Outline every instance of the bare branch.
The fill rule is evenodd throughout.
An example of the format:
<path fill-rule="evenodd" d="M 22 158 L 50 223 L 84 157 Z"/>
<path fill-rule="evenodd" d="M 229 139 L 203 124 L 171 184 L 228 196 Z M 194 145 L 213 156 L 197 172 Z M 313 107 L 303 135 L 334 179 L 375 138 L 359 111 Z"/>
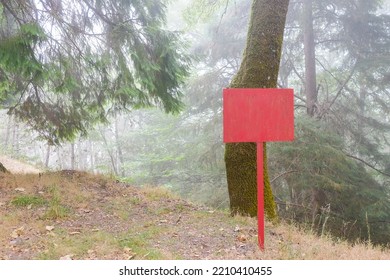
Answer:
<path fill-rule="evenodd" d="M 390 174 L 384 172 L 375 167 L 371 164 L 362 159 L 352 155 L 345 153 L 343 153 L 347 156 L 354 159 L 359 161 L 363 163 L 372 169 L 383 175 L 386 175 L 384 176 L 390 177 Z"/>
<path fill-rule="evenodd" d="M 270 181 L 271 184 L 276 180 L 281 177 L 288 174 L 296 172 L 299 172 L 296 170 L 289 170 L 287 171 L 282 173 L 278 175 Z"/>

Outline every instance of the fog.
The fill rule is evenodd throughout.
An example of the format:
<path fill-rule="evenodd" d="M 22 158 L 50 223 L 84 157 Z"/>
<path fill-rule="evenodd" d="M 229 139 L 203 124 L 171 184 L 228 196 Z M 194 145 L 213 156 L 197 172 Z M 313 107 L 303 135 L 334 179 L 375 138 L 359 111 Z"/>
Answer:
<path fill-rule="evenodd" d="M 368 238 L 380 243 L 388 243 L 390 239 L 390 124 L 390 1 L 352 1 L 312 0 L 311 21 L 304 18 L 303 1 L 291 1 L 285 31 L 278 86 L 282 88 L 293 88 L 295 95 L 295 141 L 291 143 L 274 143 L 269 145 L 268 156 L 272 187 L 280 216 L 289 221 L 315 223 L 321 226 L 325 223 L 336 235 L 348 238 Z M 222 137 L 222 89 L 228 86 L 239 67 L 244 49 L 251 1 L 204 1 L 176 0 L 167 6 L 167 29 L 176 32 L 183 40 L 183 48 L 192 58 L 190 73 L 181 87 L 183 107 L 180 113 L 167 115 L 159 102 L 149 104 L 148 108 L 133 108 L 107 115 L 107 122 L 88 127 L 88 135 L 79 135 L 72 141 L 63 141 L 55 146 L 27 124 L 8 113 L 11 106 L 3 100 L 0 129 L 1 154 L 34 164 L 43 170 L 73 169 L 110 175 L 121 181 L 137 186 L 160 186 L 168 188 L 187 199 L 218 209 L 229 209 L 229 204 Z M 310 67 L 305 60 L 305 49 L 314 47 L 315 59 Z M 308 73 L 314 73 L 315 92 L 307 93 Z M 314 36 L 312 42 L 304 41 L 307 24 L 311 24 Z M 313 220 L 314 203 L 320 209 Z M 320 199 L 313 199 L 313 194 L 320 194 Z M 372 232 L 367 231 L 367 224 Z"/>

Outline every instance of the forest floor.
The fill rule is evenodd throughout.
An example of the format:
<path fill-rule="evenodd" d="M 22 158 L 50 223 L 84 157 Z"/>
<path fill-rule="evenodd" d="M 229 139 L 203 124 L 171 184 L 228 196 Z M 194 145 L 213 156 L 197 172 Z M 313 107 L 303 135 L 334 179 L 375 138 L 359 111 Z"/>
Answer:
<path fill-rule="evenodd" d="M 259 251 L 257 244 L 257 219 L 246 217 L 231 217 L 226 211 L 218 211 L 194 204 L 179 198 L 162 188 L 140 188 L 128 185 L 103 176 L 73 171 L 63 171 L 40 174 L 0 174 L 0 259 L 157 259 L 299 259 L 390 259 L 390 250 L 364 244 L 350 245 L 343 241 L 338 241 L 328 236 L 318 237 L 310 232 L 282 222 L 277 224 L 266 222 L 265 241 L 266 251 Z"/>

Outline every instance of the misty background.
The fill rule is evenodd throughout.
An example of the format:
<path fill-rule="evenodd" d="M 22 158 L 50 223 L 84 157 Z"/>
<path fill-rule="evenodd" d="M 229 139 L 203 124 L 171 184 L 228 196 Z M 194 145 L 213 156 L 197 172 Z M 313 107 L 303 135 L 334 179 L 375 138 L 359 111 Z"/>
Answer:
<path fill-rule="evenodd" d="M 295 141 L 291 143 L 270 143 L 268 148 L 270 177 L 280 217 L 289 221 L 314 225 L 319 232 L 326 228 L 337 236 L 353 240 L 361 238 L 384 244 L 390 241 L 390 24 L 390 1 L 312 0 L 312 17 L 306 17 L 302 1 L 291 1 L 286 26 L 278 86 L 285 88 L 293 88 L 295 93 Z M 224 160 L 224 145 L 222 141 L 222 89 L 228 85 L 240 64 L 245 43 L 251 0 L 193 0 L 171 1 L 167 9 L 168 29 L 179 32 L 185 38 L 186 48 L 194 59 L 190 76 L 183 88 L 185 108 L 179 114 L 168 114 L 157 108 L 137 109 L 110 116 L 109 123 L 96 125 L 87 135 L 56 146 L 41 139 L 40 135 L 2 110 L 0 128 L 0 152 L 34 164 L 45 170 L 72 169 L 111 175 L 118 180 L 137 186 L 160 186 L 168 188 L 189 200 L 219 209 L 229 209 Z M 311 44 L 304 38 L 311 29 L 314 35 L 311 48 L 315 51 L 314 67 L 305 65 L 305 51 Z M 313 103 L 305 90 L 309 73 L 315 74 Z"/>

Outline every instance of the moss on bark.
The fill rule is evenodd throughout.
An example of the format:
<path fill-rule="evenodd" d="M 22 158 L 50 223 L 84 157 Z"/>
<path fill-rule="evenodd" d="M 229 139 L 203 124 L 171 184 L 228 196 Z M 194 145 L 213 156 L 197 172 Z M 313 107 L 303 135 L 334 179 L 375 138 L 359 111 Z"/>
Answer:
<path fill-rule="evenodd" d="M 231 88 L 276 88 L 280 61 L 286 15 L 288 8 L 289 0 L 276 0 L 272 1 L 264 0 L 254 0 L 252 5 L 246 47 L 240 68 L 230 85 Z M 225 158 L 231 213 L 255 216 L 257 215 L 257 190 L 256 167 L 256 143 L 233 143 L 226 145 Z M 273 219 L 277 218 L 275 204 L 268 176 L 266 146 L 264 143 L 264 183 L 265 213 L 269 218 Z"/>

